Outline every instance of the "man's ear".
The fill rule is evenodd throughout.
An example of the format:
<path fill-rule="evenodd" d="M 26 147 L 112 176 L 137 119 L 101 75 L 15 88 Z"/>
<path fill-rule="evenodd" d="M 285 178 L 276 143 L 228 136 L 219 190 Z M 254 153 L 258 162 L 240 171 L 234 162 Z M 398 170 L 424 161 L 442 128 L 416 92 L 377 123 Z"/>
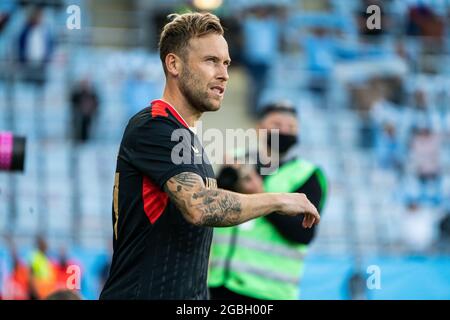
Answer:
<path fill-rule="evenodd" d="M 175 77 L 176 77 L 180 74 L 181 68 L 181 60 L 177 55 L 173 53 L 170 53 L 166 55 L 165 62 L 166 68 L 169 74 L 170 74 Z"/>

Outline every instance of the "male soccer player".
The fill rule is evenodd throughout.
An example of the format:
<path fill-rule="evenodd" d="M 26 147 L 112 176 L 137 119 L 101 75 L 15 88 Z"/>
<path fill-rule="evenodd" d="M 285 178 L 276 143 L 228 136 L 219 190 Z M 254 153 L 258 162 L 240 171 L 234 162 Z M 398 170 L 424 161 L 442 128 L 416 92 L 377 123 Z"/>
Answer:
<path fill-rule="evenodd" d="M 166 77 L 166 83 L 162 99 L 153 101 L 150 106 L 132 117 L 125 130 L 118 155 L 115 179 L 113 208 L 114 250 L 110 274 L 101 293 L 100 299 L 207 299 L 207 271 L 213 227 L 232 226 L 273 212 L 293 216 L 304 214 L 303 226 L 311 227 L 319 221 L 319 214 L 304 194 L 266 193 L 248 195 L 217 189 L 212 168 L 192 128 L 204 111 L 217 111 L 220 107 L 228 79 L 228 67 L 230 63 L 228 48 L 219 19 L 210 13 L 189 13 L 181 15 L 173 15 L 173 20 L 164 27 L 160 39 L 160 55 Z"/>

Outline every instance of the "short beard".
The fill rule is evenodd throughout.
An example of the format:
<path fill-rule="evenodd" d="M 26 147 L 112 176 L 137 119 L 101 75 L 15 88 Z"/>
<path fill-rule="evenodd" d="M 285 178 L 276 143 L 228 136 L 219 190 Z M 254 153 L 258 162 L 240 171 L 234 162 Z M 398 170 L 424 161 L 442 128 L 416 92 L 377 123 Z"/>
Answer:
<path fill-rule="evenodd" d="M 180 77 L 180 90 L 183 95 L 187 101 L 192 107 L 201 112 L 211 111 L 215 111 L 216 109 L 209 101 L 209 97 L 207 92 L 203 92 L 198 86 L 199 82 L 200 83 L 193 73 L 192 73 L 186 68 L 181 72 Z"/>

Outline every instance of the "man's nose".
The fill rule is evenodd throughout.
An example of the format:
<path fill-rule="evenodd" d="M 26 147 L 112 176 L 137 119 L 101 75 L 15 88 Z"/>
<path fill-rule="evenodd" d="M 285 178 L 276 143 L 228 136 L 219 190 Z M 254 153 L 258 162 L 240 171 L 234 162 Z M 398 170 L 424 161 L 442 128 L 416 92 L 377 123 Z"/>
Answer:
<path fill-rule="evenodd" d="M 218 75 L 218 78 L 224 81 L 228 81 L 229 77 L 228 73 L 228 69 L 225 65 L 221 67 Z"/>

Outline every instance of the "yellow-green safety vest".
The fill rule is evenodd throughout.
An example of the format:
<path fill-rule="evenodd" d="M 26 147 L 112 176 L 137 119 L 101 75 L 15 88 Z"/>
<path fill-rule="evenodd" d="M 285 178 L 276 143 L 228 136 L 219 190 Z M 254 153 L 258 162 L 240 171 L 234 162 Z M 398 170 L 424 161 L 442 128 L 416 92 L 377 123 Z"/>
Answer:
<path fill-rule="evenodd" d="M 309 246 L 302 244 L 294 243 L 284 238 L 264 216 L 234 227 L 222 228 L 215 228 L 211 252 L 208 285 L 214 287 L 224 286 L 230 290 L 239 294 L 260 299 L 272 299 L 289 300 L 298 299 L 300 294 L 300 279 L 303 272 L 303 260 Z M 264 184 L 265 192 L 295 192 L 316 172 L 322 189 L 322 196 L 319 211 L 323 206 L 326 195 L 326 181 L 322 171 L 310 162 L 299 159 L 295 159 L 281 166 L 275 174 L 265 177 Z"/>

